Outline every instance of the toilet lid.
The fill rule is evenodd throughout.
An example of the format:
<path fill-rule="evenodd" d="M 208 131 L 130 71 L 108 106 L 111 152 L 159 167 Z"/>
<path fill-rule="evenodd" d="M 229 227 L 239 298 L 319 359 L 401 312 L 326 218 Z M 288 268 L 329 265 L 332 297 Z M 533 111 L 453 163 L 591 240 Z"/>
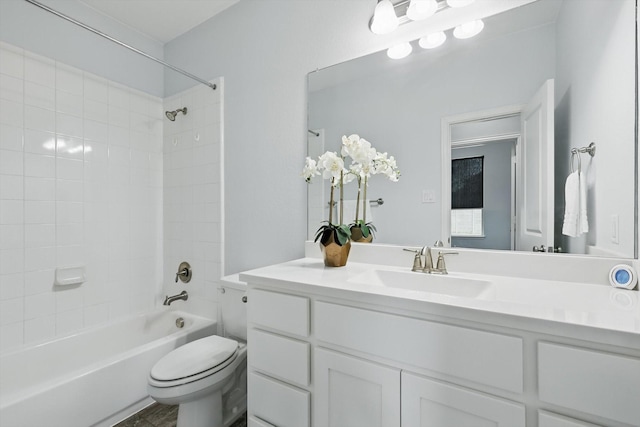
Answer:
<path fill-rule="evenodd" d="M 172 351 L 157 362 L 151 370 L 150 374 L 152 378 L 161 381 L 170 381 L 192 376 L 211 369 L 221 364 L 234 355 L 238 347 L 238 342 L 233 340 L 218 336 L 209 336 L 184 345 Z"/>

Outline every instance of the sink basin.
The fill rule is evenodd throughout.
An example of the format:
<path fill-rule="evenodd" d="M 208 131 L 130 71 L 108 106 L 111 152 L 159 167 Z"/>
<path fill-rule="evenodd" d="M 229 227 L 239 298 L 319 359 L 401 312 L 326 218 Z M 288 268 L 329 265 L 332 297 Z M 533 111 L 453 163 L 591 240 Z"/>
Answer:
<path fill-rule="evenodd" d="M 450 274 L 448 275 L 438 275 L 415 272 L 387 270 L 371 270 L 353 277 L 349 281 L 360 284 L 402 289 L 421 292 L 442 294 L 452 296 L 470 298 L 476 298 L 486 296 L 490 291 L 491 283 L 487 281 L 474 279 Z"/>

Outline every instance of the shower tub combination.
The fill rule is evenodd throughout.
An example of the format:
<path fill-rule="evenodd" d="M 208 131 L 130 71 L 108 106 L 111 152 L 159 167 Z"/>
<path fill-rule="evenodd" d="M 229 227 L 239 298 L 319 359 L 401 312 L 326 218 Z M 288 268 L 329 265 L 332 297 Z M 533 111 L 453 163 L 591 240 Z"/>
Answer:
<path fill-rule="evenodd" d="M 67 427 L 110 426 L 152 402 L 147 392 L 147 377 L 153 364 L 170 351 L 186 343 L 216 333 L 217 325 L 215 321 L 178 311 L 169 311 L 165 309 L 130 317 L 114 323 L 86 330 L 80 333 L 4 354 L 0 359 L 0 424 L 13 427 L 54 426 Z"/>

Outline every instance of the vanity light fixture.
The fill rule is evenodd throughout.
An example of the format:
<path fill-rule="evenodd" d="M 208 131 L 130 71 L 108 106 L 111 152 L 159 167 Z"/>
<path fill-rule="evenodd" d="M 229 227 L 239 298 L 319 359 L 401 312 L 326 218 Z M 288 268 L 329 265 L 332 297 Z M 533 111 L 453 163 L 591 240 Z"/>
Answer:
<path fill-rule="evenodd" d="M 473 37 L 480 33 L 484 27 L 484 22 L 481 20 L 474 20 L 476 21 L 469 22 L 461 25 L 454 28 L 453 34 L 455 38 L 461 39 L 465 39 Z"/>
<path fill-rule="evenodd" d="M 447 0 L 447 3 L 449 7 L 453 8 L 457 8 L 466 6 L 474 2 L 474 0 Z"/>
<path fill-rule="evenodd" d="M 424 49 L 432 49 L 437 47 L 441 45 L 446 41 L 447 37 L 445 33 L 442 31 L 440 32 L 432 33 L 419 39 L 419 46 Z"/>
<path fill-rule="evenodd" d="M 435 0 L 410 0 L 409 6 L 407 10 L 406 15 L 410 20 L 417 21 L 425 19 L 435 14 L 438 9 L 438 2 Z"/>
<path fill-rule="evenodd" d="M 390 0 L 378 0 L 372 17 L 369 24 L 370 30 L 376 34 L 387 34 L 392 32 L 400 25 L 414 21 L 423 20 L 435 14 L 448 8 L 457 8 L 465 6 L 473 2 L 475 0 L 399 0 L 395 4 Z"/>
<path fill-rule="evenodd" d="M 393 46 L 387 50 L 387 54 L 389 58 L 394 59 L 401 59 L 406 57 L 412 52 L 413 48 L 409 42 L 405 42 Z"/>
<path fill-rule="evenodd" d="M 390 0 L 380 0 L 375 9 L 370 25 L 371 31 L 376 34 L 386 34 L 392 32 L 398 27 L 399 23 L 394 7 Z"/>

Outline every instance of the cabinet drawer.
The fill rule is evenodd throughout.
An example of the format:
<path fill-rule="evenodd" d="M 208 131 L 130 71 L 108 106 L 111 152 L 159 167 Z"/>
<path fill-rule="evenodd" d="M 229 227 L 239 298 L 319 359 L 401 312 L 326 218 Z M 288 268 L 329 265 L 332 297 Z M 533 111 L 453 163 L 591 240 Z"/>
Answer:
<path fill-rule="evenodd" d="M 438 426 L 511 427 L 525 427 L 525 409 L 524 405 L 489 395 L 409 373 L 403 371 L 402 376 L 401 402 L 403 427 Z"/>
<path fill-rule="evenodd" d="M 523 386 L 523 344 L 520 338 L 448 325 L 417 319 L 328 303 L 318 302 L 315 307 L 315 332 L 318 340 L 419 367 L 425 369 L 522 394 Z"/>
<path fill-rule="evenodd" d="M 297 389 L 255 373 L 250 373 L 248 377 L 248 394 L 249 416 L 279 427 L 309 427 L 310 421 L 310 396 L 308 392 Z"/>
<path fill-rule="evenodd" d="M 250 289 L 248 299 L 249 303 L 248 318 L 249 322 L 268 328 L 304 337 L 309 337 L 309 326 L 310 319 L 309 312 L 309 298 L 255 289 Z"/>
<path fill-rule="evenodd" d="M 538 427 L 599 427 L 597 425 L 580 421 L 575 419 L 559 415 L 544 411 L 538 411 Z"/>
<path fill-rule="evenodd" d="M 640 408 L 638 397 L 640 393 L 640 359 L 596 351 L 549 343 L 541 341 L 538 345 L 539 398 L 543 401 L 617 421 L 636 425 L 640 419 Z"/>
<path fill-rule="evenodd" d="M 249 363 L 253 368 L 264 372 L 271 375 L 304 387 L 308 386 L 310 381 L 310 344 L 303 342 L 250 328 L 248 341 L 256 351 L 249 352 Z"/>

